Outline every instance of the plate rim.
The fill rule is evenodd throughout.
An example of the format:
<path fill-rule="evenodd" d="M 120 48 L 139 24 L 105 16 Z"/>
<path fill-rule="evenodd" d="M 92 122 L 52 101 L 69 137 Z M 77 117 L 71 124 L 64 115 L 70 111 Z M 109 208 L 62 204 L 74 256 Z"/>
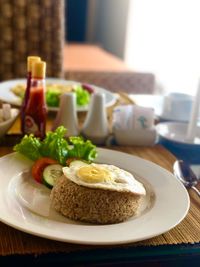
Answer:
<path fill-rule="evenodd" d="M 99 152 L 103 152 L 106 153 L 110 152 L 115 153 L 117 152 L 118 155 L 125 156 L 123 155 L 129 156 L 133 159 L 136 159 L 144 163 L 150 164 L 151 167 L 153 163 L 153 166 L 157 168 L 162 172 L 169 175 L 171 180 L 173 176 L 176 181 L 177 185 L 179 185 L 182 191 L 182 194 L 184 191 L 185 197 L 185 203 L 187 203 L 184 212 L 179 218 L 176 222 L 170 223 L 170 227 L 164 230 L 156 231 L 156 235 L 155 233 L 153 233 L 141 238 L 133 239 L 133 237 L 129 237 L 131 238 L 125 240 L 123 239 L 115 241 L 109 240 L 110 241 L 98 240 L 94 241 L 81 240 L 77 240 L 64 237 L 65 238 L 56 237 L 52 235 L 51 236 L 44 233 L 42 233 L 36 229 L 35 231 L 31 229 L 24 229 L 23 227 L 15 224 L 12 219 L 8 222 L 5 218 L 3 220 L 1 212 L 0 214 L 0 221 L 21 231 L 24 232 L 49 239 L 54 240 L 79 244 L 98 245 L 109 245 L 122 244 L 131 243 L 148 239 L 157 236 L 166 232 L 173 228 L 177 225 L 184 219 L 188 212 L 190 205 L 190 199 L 187 191 L 183 185 L 174 177 L 172 173 L 152 162 L 136 156 L 123 152 L 110 149 L 100 148 L 98 148 Z M 97 227 L 99 229 L 103 227 L 107 229 L 112 228 L 115 230 L 116 226 L 118 228 L 123 228 L 123 223 L 125 228 L 127 224 L 130 228 L 130 223 L 131 225 L 132 221 L 128 221 L 128 222 L 117 224 L 98 226 L 94 226 L 92 225 L 93 228 Z M 16 152 L 15 153 L 11 153 L 5 156 L 0 158 L 0 165 L 3 158 L 4 161 L 8 158 L 13 157 Z M 86 227 L 82 225 L 81 225 L 81 227 Z M 2 209 L 0 205 L 0 210 Z M 12 177 L 9 178 L 12 179 Z M 1 190 L 0 193 L 1 195 Z"/>
<path fill-rule="evenodd" d="M 161 138 L 166 139 L 166 140 L 175 144 L 177 144 L 185 146 L 190 146 L 191 148 L 191 146 L 195 147 L 200 146 L 200 143 L 194 143 L 190 142 L 189 144 L 189 142 L 187 143 L 181 140 L 175 139 L 173 139 L 168 136 L 165 136 L 167 135 L 161 133 L 159 128 L 163 127 L 165 125 L 170 125 L 177 124 L 177 126 L 181 126 L 182 128 L 182 126 L 186 127 L 188 124 L 188 122 L 178 121 L 167 121 L 163 122 L 159 122 L 156 126 L 156 130 L 158 134 Z M 197 125 L 196 129 L 200 132 L 200 126 Z"/>
<path fill-rule="evenodd" d="M 92 86 L 98 90 L 103 91 L 103 92 L 111 97 L 113 99 L 106 103 L 106 107 L 110 107 L 110 106 L 114 105 L 117 100 L 118 97 L 117 97 L 116 93 L 110 91 L 102 87 L 93 84 L 87 83 Z M 20 104 L 19 101 L 20 98 L 10 91 L 10 88 L 6 88 L 7 89 L 6 93 L 11 93 L 14 95 L 12 96 L 16 98 L 16 101 L 7 99 L 1 96 L 1 92 L 0 95 L 0 99 L 12 105 L 19 107 L 21 106 L 21 102 Z M 69 83 L 80 84 L 82 83 L 77 81 L 71 80 L 69 80 L 61 78 L 47 77 L 46 80 L 46 82 L 51 81 L 51 80 L 57 82 L 62 83 L 60 82 Z M 13 83 L 19 83 L 23 82 L 26 83 L 26 79 L 24 78 L 17 78 L 19 79 L 14 79 L 2 81 L 0 83 L 0 87 L 4 85 L 4 84 Z M 85 106 L 81 106 L 77 107 L 77 111 L 79 112 L 83 112 L 88 111 L 89 104 Z M 50 111 L 54 112 L 58 111 L 59 107 L 47 107 L 49 112 Z M 5 87 L 4 89 L 4 93 L 5 93 Z"/>

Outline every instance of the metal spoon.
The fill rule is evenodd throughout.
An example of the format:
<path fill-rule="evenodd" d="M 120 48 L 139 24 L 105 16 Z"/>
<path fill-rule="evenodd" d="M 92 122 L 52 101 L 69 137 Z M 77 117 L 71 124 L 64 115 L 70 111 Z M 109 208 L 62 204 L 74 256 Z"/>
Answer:
<path fill-rule="evenodd" d="M 195 187 L 197 184 L 199 180 L 190 167 L 189 164 L 188 164 L 182 160 L 176 160 L 173 167 L 174 171 L 174 174 L 178 180 L 179 179 L 185 186 L 185 187 L 193 189 L 198 195 L 199 197 L 200 195 L 200 191 Z"/>

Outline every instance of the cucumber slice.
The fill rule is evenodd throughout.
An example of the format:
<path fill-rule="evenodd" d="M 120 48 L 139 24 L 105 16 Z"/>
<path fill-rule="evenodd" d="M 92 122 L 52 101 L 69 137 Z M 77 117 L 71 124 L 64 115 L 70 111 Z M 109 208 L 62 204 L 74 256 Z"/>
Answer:
<path fill-rule="evenodd" d="M 48 188 L 52 189 L 57 180 L 58 179 L 63 175 L 63 171 L 62 170 L 63 166 L 59 164 L 51 164 L 51 165 L 46 166 L 43 172 L 43 184 L 45 184 Z"/>

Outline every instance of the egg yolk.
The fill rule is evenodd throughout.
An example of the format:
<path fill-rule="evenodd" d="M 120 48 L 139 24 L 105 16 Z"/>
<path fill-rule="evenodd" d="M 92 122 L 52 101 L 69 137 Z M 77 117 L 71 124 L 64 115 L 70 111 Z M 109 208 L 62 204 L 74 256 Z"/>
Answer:
<path fill-rule="evenodd" d="M 83 181 L 89 183 L 95 183 L 108 181 L 112 181 L 113 179 L 110 172 L 108 170 L 94 166 L 83 166 L 76 173 L 79 178 Z"/>

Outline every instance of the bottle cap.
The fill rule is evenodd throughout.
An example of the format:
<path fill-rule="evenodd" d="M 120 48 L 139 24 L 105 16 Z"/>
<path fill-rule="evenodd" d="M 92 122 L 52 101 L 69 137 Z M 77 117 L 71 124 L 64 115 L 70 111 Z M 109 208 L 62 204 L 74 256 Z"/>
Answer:
<path fill-rule="evenodd" d="M 30 72 L 32 71 L 32 66 L 34 62 L 37 62 L 41 60 L 41 58 L 37 56 L 28 56 L 27 59 L 27 71 Z"/>
<path fill-rule="evenodd" d="M 46 62 L 42 61 L 37 61 L 39 62 L 34 62 L 32 68 L 32 77 L 35 78 L 45 78 L 46 70 Z"/>

